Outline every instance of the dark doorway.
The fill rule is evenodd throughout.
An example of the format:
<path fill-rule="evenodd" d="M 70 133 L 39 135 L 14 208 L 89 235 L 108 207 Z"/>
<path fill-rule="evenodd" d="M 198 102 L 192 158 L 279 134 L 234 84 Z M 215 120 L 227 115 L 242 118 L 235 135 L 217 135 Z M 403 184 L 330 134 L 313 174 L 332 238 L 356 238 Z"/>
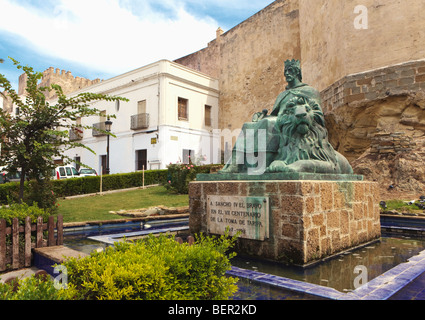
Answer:
<path fill-rule="evenodd" d="M 101 169 L 102 175 L 108 174 L 107 173 L 107 157 L 108 156 L 104 155 L 99 156 L 101 157 L 101 167 L 102 165 Z"/>
<path fill-rule="evenodd" d="M 139 170 L 147 170 L 147 149 L 142 149 L 144 150 L 136 150 L 136 171 Z"/>

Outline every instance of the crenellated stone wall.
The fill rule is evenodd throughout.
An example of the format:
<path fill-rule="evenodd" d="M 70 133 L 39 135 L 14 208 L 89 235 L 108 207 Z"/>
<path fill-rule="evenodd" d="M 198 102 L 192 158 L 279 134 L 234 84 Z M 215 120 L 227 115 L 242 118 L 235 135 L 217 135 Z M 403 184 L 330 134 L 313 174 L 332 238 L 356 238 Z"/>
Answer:
<path fill-rule="evenodd" d="M 50 67 L 43 72 L 43 76 L 38 86 L 50 86 L 51 84 L 55 84 L 60 85 L 62 89 L 65 94 L 73 92 L 88 86 L 90 86 L 100 82 L 100 79 L 91 80 L 81 77 L 74 77 L 70 71 L 60 70 L 62 69 Z M 24 72 L 19 78 L 19 82 L 18 95 L 24 95 L 26 86 L 27 76 Z M 56 97 L 55 91 L 45 92 L 46 98 L 51 99 Z"/>

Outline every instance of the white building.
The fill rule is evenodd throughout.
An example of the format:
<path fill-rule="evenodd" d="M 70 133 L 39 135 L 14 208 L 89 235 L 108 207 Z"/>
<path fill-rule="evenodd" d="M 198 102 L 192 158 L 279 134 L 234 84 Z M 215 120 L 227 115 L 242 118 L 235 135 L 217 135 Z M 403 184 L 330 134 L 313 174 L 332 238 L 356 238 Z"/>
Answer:
<path fill-rule="evenodd" d="M 90 117 L 76 120 L 83 125 L 93 125 L 103 128 L 108 115 L 114 114 L 117 118 L 111 118 L 112 124 L 111 132 L 117 137 L 110 137 L 109 160 L 110 173 L 125 173 L 139 170 L 164 169 L 169 163 L 187 162 L 188 156 L 205 159 L 204 164 L 220 162 L 220 151 L 216 148 L 219 137 L 213 134 L 213 130 L 218 128 L 219 85 L 218 80 L 173 62 L 162 60 L 88 87 L 68 95 L 73 96 L 83 92 L 99 93 L 128 98 L 129 102 L 111 102 L 107 101 L 93 102 L 91 106 L 102 111 L 103 117 Z M 99 172 L 106 169 L 107 137 L 94 130 L 84 129 L 82 133 L 72 130 L 71 136 L 96 152 L 96 156 L 82 147 L 67 151 L 66 155 L 95 169 Z"/>

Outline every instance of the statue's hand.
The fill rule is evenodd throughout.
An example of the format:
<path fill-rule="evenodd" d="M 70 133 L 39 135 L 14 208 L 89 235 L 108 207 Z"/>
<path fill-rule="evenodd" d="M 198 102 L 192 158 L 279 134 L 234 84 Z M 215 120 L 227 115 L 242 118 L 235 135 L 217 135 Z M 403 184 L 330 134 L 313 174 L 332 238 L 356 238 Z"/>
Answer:
<path fill-rule="evenodd" d="M 261 112 L 256 113 L 253 115 L 252 122 L 258 122 L 267 116 L 268 111 L 267 109 L 263 109 L 263 111 Z"/>
<path fill-rule="evenodd" d="M 256 113 L 255 113 L 252 118 L 252 122 L 257 122 L 261 120 L 262 118 L 262 113 L 260 112 Z"/>

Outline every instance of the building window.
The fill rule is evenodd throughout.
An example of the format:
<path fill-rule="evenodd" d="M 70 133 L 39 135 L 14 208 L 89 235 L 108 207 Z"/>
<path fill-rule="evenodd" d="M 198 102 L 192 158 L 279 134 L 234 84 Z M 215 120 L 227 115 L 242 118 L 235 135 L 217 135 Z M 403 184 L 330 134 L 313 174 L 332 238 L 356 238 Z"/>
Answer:
<path fill-rule="evenodd" d="M 181 120 L 188 120 L 188 100 L 183 98 L 178 97 L 178 119 Z"/>
<path fill-rule="evenodd" d="M 195 153 L 195 151 L 193 150 L 183 149 L 183 162 L 184 164 L 188 164 L 194 161 Z"/>
<path fill-rule="evenodd" d="M 146 113 L 146 100 L 141 100 L 143 101 L 138 101 L 137 106 L 137 114 L 142 114 Z"/>
<path fill-rule="evenodd" d="M 205 126 L 210 126 L 212 125 L 212 121 L 211 117 L 212 107 L 208 105 L 205 105 L 205 116 L 204 114 L 205 122 Z"/>

